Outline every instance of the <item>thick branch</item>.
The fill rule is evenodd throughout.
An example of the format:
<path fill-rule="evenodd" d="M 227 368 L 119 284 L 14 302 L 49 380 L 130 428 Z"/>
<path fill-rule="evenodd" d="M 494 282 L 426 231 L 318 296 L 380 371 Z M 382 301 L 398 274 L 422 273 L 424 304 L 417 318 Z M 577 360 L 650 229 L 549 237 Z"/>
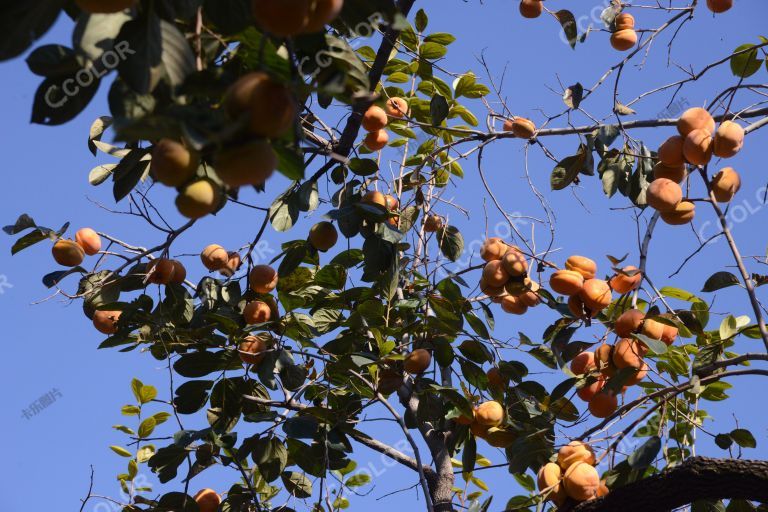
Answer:
<path fill-rule="evenodd" d="M 333 150 L 335 154 L 343 158 L 349 157 L 361 127 L 363 113 L 370 107 L 371 101 L 363 101 L 354 105 L 352 113 L 348 119 L 337 145 Z M 391 26 L 384 34 L 375 59 L 369 72 L 369 80 L 372 87 L 376 86 L 382 78 L 383 71 L 400 36 L 401 31 Z M 316 181 L 339 162 L 332 160 L 320 168 L 308 181 Z M 397 4 L 402 14 L 407 16 L 416 0 L 400 0 Z"/>
<path fill-rule="evenodd" d="M 393 447 L 373 438 L 358 430 L 353 430 L 348 433 L 353 439 L 367 447 L 382 454 L 414 471 L 418 471 L 418 464 L 415 458 L 409 456 L 401 452 Z M 423 470 L 426 474 L 433 471 L 429 466 L 423 466 Z"/>
<path fill-rule="evenodd" d="M 611 511 L 634 512 L 660 512 L 672 510 L 698 500 L 741 499 L 768 502 L 768 462 L 755 460 L 719 459 L 700 457 L 694 457 L 687 460 L 680 465 L 659 474 L 611 491 L 608 495 L 600 499 L 580 504 L 572 508 L 565 507 L 565 511 L 580 512 L 607 512 Z"/>

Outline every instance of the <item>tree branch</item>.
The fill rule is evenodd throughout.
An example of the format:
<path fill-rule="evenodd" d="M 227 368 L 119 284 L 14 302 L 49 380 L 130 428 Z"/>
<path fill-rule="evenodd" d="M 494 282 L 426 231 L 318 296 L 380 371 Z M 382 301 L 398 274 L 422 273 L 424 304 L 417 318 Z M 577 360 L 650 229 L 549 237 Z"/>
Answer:
<path fill-rule="evenodd" d="M 621 510 L 623 512 L 665 512 L 699 500 L 740 499 L 768 502 L 768 462 L 756 460 L 718 459 L 702 457 L 694 457 L 686 460 L 680 465 L 656 475 L 611 491 L 606 497 L 572 506 L 564 506 L 563 511 L 582 512 L 605 512 Z"/>

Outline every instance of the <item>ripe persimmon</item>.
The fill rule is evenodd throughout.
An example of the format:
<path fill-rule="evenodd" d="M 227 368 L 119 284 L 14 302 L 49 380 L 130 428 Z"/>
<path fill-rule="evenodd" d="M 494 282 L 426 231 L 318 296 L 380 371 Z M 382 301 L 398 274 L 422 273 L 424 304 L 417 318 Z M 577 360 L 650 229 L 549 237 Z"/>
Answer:
<path fill-rule="evenodd" d="M 558 464 L 550 462 L 544 465 L 537 474 L 537 484 L 539 490 L 547 500 L 549 500 L 559 507 L 564 503 L 567 498 L 562 482 L 562 470 Z"/>
<path fill-rule="evenodd" d="M 600 481 L 599 475 L 596 469 L 591 465 L 585 462 L 578 462 L 571 466 L 565 471 L 563 483 L 566 493 L 569 497 L 577 501 L 586 501 L 595 498 L 599 489 Z M 606 393 L 602 393 L 597 396 L 603 395 Z"/>
<path fill-rule="evenodd" d="M 502 405 L 496 401 L 488 401 L 478 405 L 475 410 L 475 421 L 482 426 L 491 427 L 497 427 L 503 423 L 505 411 Z"/>
<path fill-rule="evenodd" d="M 399 97 L 393 97 L 388 99 L 385 105 L 385 111 L 388 116 L 395 118 L 403 118 L 408 114 L 409 110 L 408 102 L 404 99 Z"/>
<path fill-rule="evenodd" d="M 98 310 L 94 312 L 92 320 L 94 327 L 103 334 L 110 335 L 114 334 L 118 332 L 118 323 L 122 313 L 121 311 L 106 311 Z"/>
<path fill-rule="evenodd" d="M 680 135 L 676 135 L 668 138 L 658 149 L 658 157 L 660 162 L 666 166 L 673 167 L 677 167 L 685 164 L 685 161 L 683 153 L 684 137 Z"/>
<path fill-rule="evenodd" d="M 624 29 L 611 33 L 610 42 L 613 48 L 619 51 L 627 51 L 634 47 L 637 43 L 638 39 L 637 32 L 633 29 Z"/>
<path fill-rule="evenodd" d="M 334 247 L 338 240 L 338 231 L 332 223 L 327 221 L 321 221 L 313 226 L 310 230 L 308 239 L 310 244 L 319 251 L 324 252 L 329 250 Z"/>
<path fill-rule="evenodd" d="M 606 418 L 615 412 L 618 406 L 618 400 L 615 394 L 604 389 L 595 394 L 589 402 L 588 409 L 593 416 L 597 418 Z"/>
<path fill-rule="evenodd" d="M 198 506 L 199 512 L 217 512 L 221 504 L 221 496 L 211 489 L 202 489 L 193 497 Z"/>
<path fill-rule="evenodd" d="M 740 151 L 744 144 L 745 132 L 743 128 L 738 124 L 732 121 L 723 121 L 718 128 L 715 134 L 713 145 L 713 155 L 723 158 L 729 158 L 734 156 Z"/>
<path fill-rule="evenodd" d="M 571 371 L 576 375 L 580 375 L 585 374 L 595 369 L 595 356 L 594 352 L 586 351 L 580 353 L 571 360 L 570 367 Z"/>
<path fill-rule="evenodd" d="M 229 254 L 222 246 L 215 244 L 211 244 L 204 248 L 200 255 L 202 264 L 210 271 L 217 271 L 223 269 L 227 264 L 229 260 Z"/>
<path fill-rule="evenodd" d="M 92 228 L 82 228 L 76 232 L 75 240 L 81 247 L 86 255 L 92 256 L 97 254 L 101 250 L 102 244 L 101 238 Z"/>
<path fill-rule="evenodd" d="M 565 268 L 568 270 L 575 271 L 581 274 L 585 280 L 593 279 L 595 277 L 597 270 L 597 264 L 592 259 L 582 256 L 576 255 L 572 255 L 565 261 Z"/>
<path fill-rule="evenodd" d="M 637 267 L 631 266 L 627 266 L 622 269 L 623 272 L 632 273 L 632 276 L 617 272 L 609 282 L 612 289 L 617 293 L 623 295 L 638 288 L 642 280 L 642 274 Z"/>
<path fill-rule="evenodd" d="M 519 10 L 522 16 L 526 18 L 533 19 L 538 17 L 542 14 L 543 10 L 543 2 L 540 0 L 521 0 L 519 6 Z"/>
<path fill-rule="evenodd" d="M 171 283 L 173 279 L 175 270 L 175 266 L 171 260 L 164 258 L 160 258 L 150 261 L 147 265 L 147 274 L 146 281 L 151 284 L 166 285 Z"/>
<path fill-rule="evenodd" d="M 314 7 L 310 12 L 308 24 L 304 27 L 303 32 L 308 33 L 314 33 L 322 31 L 326 25 L 330 24 L 339 16 L 344 4 L 344 0 L 315 0 Z"/>
<path fill-rule="evenodd" d="M 259 365 L 266 355 L 267 344 L 263 337 L 257 336 L 248 336 L 239 344 L 238 349 L 240 359 L 247 364 Z"/>
<path fill-rule="evenodd" d="M 585 463 L 592 466 L 596 461 L 594 452 L 590 446 L 580 441 L 571 441 L 570 443 L 560 448 L 557 457 L 557 464 L 564 470 L 566 470 L 576 463 Z"/>
<path fill-rule="evenodd" d="M 169 187 L 178 187 L 192 179 L 199 165 L 199 157 L 188 149 L 182 144 L 174 140 L 168 139 L 162 139 L 154 145 L 152 152 L 152 157 L 150 161 L 150 170 L 151 174 L 155 180 Z"/>
<path fill-rule="evenodd" d="M 612 299 L 611 289 L 608 283 L 601 279 L 587 279 L 584 283 L 580 292 L 579 296 L 584 303 L 585 307 L 593 311 L 600 311 L 606 308 L 611 303 Z"/>
<path fill-rule="evenodd" d="M 419 375 L 428 369 L 432 361 L 432 357 L 429 351 L 420 347 L 411 352 L 405 357 L 404 366 L 405 371 L 413 375 Z"/>
<path fill-rule="evenodd" d="M 671 211 L 661 212 L 661 217 L 664 222 L 670 225 L 683 225 L 691 222 L 695 216 L 695 204 L 688 201 L 682 201 Z"/>
<path fill-rule="evenodd" d="M 216 173 L 227 186 L 234 188 L 249 185 L 263 185 L 272 175 L 278 164 L 278 158 L 271 145 L 268 141 L 262 139 L 253 141 L 243 145 L 223 149 L 216 154 L 213 162 Z"/>
<path fill-rule="evenodd" d="M 741 180 L 739 174 L 731 167 L 725 167 L 718 172 L 712 179 L 711 184 L 711 188 L 714 196 L 717 201 L 723 203 L 730 202 L 741 187 Z"/>
<path fill-rule="evenodd" d="M 373 104 L 363 115 L 362 122 L 362 127 L 368 132 L 375 132 L 384 129 L 388 123 L 387 112 L 380 107 Z"/>
<path fill-rule="evenodd" d="M 500 303 L 502 310 L 509 314 L 522 315 L 526 313 L 529 307 L 522 301 L 517 297 L 513 295 L 506 295 L 502 297 Z"/>
<path fill-rule="evenodd" d="M 632 334 L 638 332 L 642 326 L 646 315 L 641 311 L 637 309 L 629 309 L 620 315 L 616 320 L 614 324 L 614 332 L 621 338 L 630 338 Z"/>
<path fill-rule="evenodd" d="M 297 110 L 296 103 L 289 88 L 263 71 L 257 71 L 246 74 L 239 79 L 230 87 L 225 96 L 223 106 L 230 118 L 236 120 L 247 115 L 249 133 L 260 137 L 277 138 L 287 133 L 295 122 Z M 288 0 L 288 4 L 297 0 Z M 286 0 L 276 0 L 281 3 Z"/>
<path fill-rule="evenodd" d="M 262 301 L 257 300 L 247 303 L 243 310 L 243 317 L 247 325 L 252 325 L 261 324 L 270 321 L 272 315 L 272 311 L 268 304 Z"/>
<path fill-rule="evenodd" d="M 180 214 L 190 219 L 198 219 L 203 217 L 216 211 L 223 199 L 223 195 L 220 187 L 210 179 L 206 178 L 192 182 L 182 189 L 176 199 L 176 206 Z"/>
<path fill-rule="evenodd" d="M 695 107 L 685 111 L 677 121 L 677 129 L 681 136 L 685 137 L 695 130 L 706 130 L 711 136 L 715 131 L 715 122 L 711 115 L 706 109 L 699 107 Z"/>
<path fill-rule="evenodd" d="M 249 287 L 255 292 L 264 294 L 269 293 L 275 289 L 278 283 L 278 275 L 277 271 L 268 265 L 255 265 L 249 273 Z"/>
<path fill-rule="evenodd" d="M 501 238 L 494 237 L 485 240 L 481 246 L 480 253 L 481 258 L 487 262 L 494 260 L 501 260 L 509 249 L 509 246 L 505 244 Z"/>
<path fill-rule="evenodd" d="M 251 0 L 252 14 L 258 25 L 265 31 L 278 37 L 289 37 L 297 35 L 303 32 L 309 24 L 312 7 L 312 0 Z"/>
<path fill-rule="evenodd" d="M 366 148 L 371 151 L 379 151 L 383 149 L 388 144 L 389 140 L 389 135 L 387 131 L 383 129 L 379 129 L 381 130 L 372 131 L 368 133 L 364 139 L 363 143 Z"/>
<path fill-rule="evenodd" d="M 713 152 L 713 139 L 711 133 L 703 129 L 697 129 L 690 132 L 685 139 L 683 149 L 683 153 L 687 161 L 691 164 L 699 166 L 706 165 L 711 160 Z"/>
<path fill-rule="evenodd" d="M 682 200 L 683 194 L 680 185 L 668 179 L 660 178 L 651 182 L 646 192 L 646 199 L 649 206 L 661 212 L 672 211 Z"/>
<path fill-rule="evenodd" d="M 77 266 L 83 263 L 85 257 L 85 253 L 82 247 L 75 241 L 66 239 L 60 239 L 52 246 L 52 254 L 55 261 L 62 266 L 71 267 Z"/>
<path fill-rule="evenodd" d="M 584 278 L 579 272 L 568 270 L 559 270 L 554 272 L 550 278 L 550 286 L 552 290 L 559 294 L 569 296 L 578 294 L 582 290 L 584 283 Z"/>

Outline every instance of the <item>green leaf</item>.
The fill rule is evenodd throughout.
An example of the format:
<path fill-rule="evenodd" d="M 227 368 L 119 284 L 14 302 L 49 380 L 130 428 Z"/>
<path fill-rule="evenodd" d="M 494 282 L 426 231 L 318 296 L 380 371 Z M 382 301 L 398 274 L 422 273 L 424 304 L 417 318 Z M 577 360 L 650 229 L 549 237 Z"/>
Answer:
<path fill-rule="evenodd" d="M 135 416 L 139 414 L 140 414 L 141 409 L 137 406 L 133 405 L 127 405 L 122 407 L 121 412 L 123 415 L 128 416 Z"/>
<path fill-rule="evenodd" d="M 366 473 L 357 473 L 344 482 L 344 485 L 348 487 L 360 487 L 368 484 L 371 480 L 370 476 Z"/>
<path fill-rule="evenodd" d="M 440 229 L 437 233 L 438 237 L 438 241 L 441 251 L 445 257 L 454 262 L 459 259 L 464 250 L 464 239 L 457 227 L 451 226 L 447 226 Z"/>
<path fill-rule="evenodd" d="M 429 19 L 426 13 L 423 9 L 419 9 L 415 17 L 415 27 L 418 32 L 422 33 L 427 27 Z"/>
<path fill-rule="evenodd" d="M 142 387 L 139 393 L 139 400 L 141 404 L 147 403 L 155 399 L 157 395 L 157 389 L 153 386 L 142 386 Z"/>
<path fill-rule="evenodd" d="M 424 42 L 419 49 L 419 54 L 422 59 L 431 60 L 435 60 L 441 58 L 447 54 L 447 48 L 441 44 L 434 42 Z"/>
<path fill-rule="evenodd" d="M 433 125 L 440 126 L 449 114 L 449 104 L 445 97 L 439 94 L 435 94 L 432 98 L 430 104 L 430 113 Z"/>
<path fill-rule="evenodd" d="M 668 348 L 666 344 L 663 341 L 654 339 L 642 334 L 633 334 L 631 335 L 637 339 L 650 349 L 653 353 L 658 354 L 663 354 L 667 352 Z"/>
<path fill-rule="evenodd" d="M 725 450 L 729 449 L 733 445 L 733 441 L 732 437 L 728 434 L 718 434 L 715 438 L 715 442 L 717 446 Z"/>
<path fill-rule="evenodd" d="M 552 190 L 561 190 L 567 187 L 574 182 L 580 173 L 587 167 L 588 160 L 587 150 L 585 144 L 580 144 L 577 154 L 562 159 L 555 167 L 551 175 L 550 182 Z"/>
<path fill-rule="evenodd" d="M 141 404 L 141 391 L 143 387 L 143 383 L 139 380 L 134 377 L 131 382 L 131 388 L 134 396 L 137 401 Z"/>
<path fill-rule="evenodd" d="M 142 421 L 139 427 L 138 434 L 140 438 L 146 438 L 150 436 L 154 430 L 156 426 L 156 421 L 153 417 L 149 417 Z"/>
<path fill-rule="evenodd" d="M 304 474 L 296 472 L 282 472 L 281 477 L 282 481 L 285 486 L 287 492 L 300 499 L 305 499 L 312 496 L 312 483 Z"/>
<path fill-rule="evenodd" d="M 133 456 L 129 451 L 124 448 L 123 448 L 119 446 L 114 445 L 110 446 L 110 448 L 113 452 L 123 457 L 127 457 L 128 458 Z"/>
<path fill-rule="evenodd" d="M 443 45 L 448 45 L 456 41 L 456 37 L 449 33 L 434 33 L 425 37 L 424 42 L 434 42 Z"/>
<path fill-rule="evenodd" d="M 579 106 L 583 98 L 584 88 L 580 83 L 577 83 L 567 88 L 563 96 L 563 100 L 566 105 L 567 106 L 572 109 L 577 109 Z"/>
<path fill-rule="evenodd" d="M 561 25 L 564 32 L 571 47 L 574 49 L 578 40 L 578 35 L 577 24 L 573 13 L 567 10 L 561 10 L 555 13 L 556 16 Z"/>
<path fill-rule="evenodd" d="M 374 174 L 379 171 L 379 166 L 376 160 L 370 159 L 366 159 L 354 158 L 349 161 L 349 167 L 356 175 L 363 176 L 369 176 Z"/>
<path fill-rule="evenodd" d="M 122 425 L 114 425 L 112 428 L 119 431 L 129 435 L 135 435 L 135 432 L 130 428 L 126 426 Z"/>
<path fill-rule="evenodd" d="M 466 442 L 465 442 L 462 454 L 462 471 L 466 474 L 471 474 L 474 470 L 475 464 L 477 457 L 477 449 L 475 436 L 470 436 Z"/>
<path fill-rule="evenodd" d="M 9 235 L 15 235 L 25 230 L 37 227 L 35 222 L 30 216 L 26 214 L 21 214 L 18 218 L 14 224 L 3 227 L 4 232 Z"/>
<path fill-rule="evenodd" d="M 730 65 L 732 73 L 737 77 L 746 78 L 754 74 L 760 69 L 762 62 L 758 57 L 758 50 L 754 49 L 750 51 L 745 51 L 751 48 L 754 48 L 755 44 L 745 44 L 739 46 L 734 50 L 734 54 L 743 51 L 745 52 L 738 55 L 733 55 L 730 60 Z"/>
<path fill-rule="evenodd" d="M 629 465 L 634 469 L 644 469 L 651 465 L 656 458 L 661 448 L 661 439 L 657 436 L 652 436 L 634 452 L 629 456 L 628 461 Z"/>
<path fill-rule="evenodd" d="M 757 445 L 756 440 L 753 435 L 749 430 L 743 429 L 735 429 L 730 432 L 730 436 L 740 447 L 749 448 L 756 448 Z"/>
<path fill-rule="evenodd" d="M 293 188 L 292 186 L 288 191 L 277 197 L 270 207 L 269 212 L 269 218 L 270 222 L 275 229 L 280 232 L 285 232 L 291 229 L 298 219 L 300 210 L 299 207 L 299 202 L 291 192 Z"/>
<path fill-rule="evenodd" d="M 736 276 L 729 272 L 723 271 L 714 274 L 708 278 L 703 287 L 702 292 L 711 292 L 732 286 L 739 285 L 740 281 Z"/>

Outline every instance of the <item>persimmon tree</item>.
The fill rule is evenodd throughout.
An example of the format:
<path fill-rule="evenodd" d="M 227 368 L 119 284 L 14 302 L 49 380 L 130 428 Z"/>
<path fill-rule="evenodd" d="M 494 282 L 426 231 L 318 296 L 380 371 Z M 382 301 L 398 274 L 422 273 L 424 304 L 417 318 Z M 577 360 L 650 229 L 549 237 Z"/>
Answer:
<path fill-rule="evenodd" d="M 549 9 L 557 1 L 521 0 L 520 15 L 551 35 L 561 32 L 576 52 L 591 44 L 611 44 L 617 57 L 591 85 L 563 87 L 561 112 L 535 121 L 508 109 L 499 75 L 481 59 L 476 72 L 452 72 L 449 49 L 458 36 L 430 29 L 429 13 L 414 0 L 42 0 L 1 3 L 0 60 L 24 54 L 61 15 L 73 20 L 73 47 L 46 44 L 30 51 L 26 64 L 43 79 L 34 100 L 32 122 L 60 126 L 77 116 L 92 100 L 100 83 L 110 80 L 108 114 L 92 123 L 87 146 L 118 160 L 90 171 L 90 184 L 113 187 L 115 205 L 166 238 L 156 247 L 110 235 L 108 214 L 99 219 L 100 231 L 44 228 L 25 213 L 4 231 L 17 236 L 13 253 L 50 241 L 55 262 L 65 267 L 42 278 L 57 295 L 82 303 L 85 314 L 106 338 L 98 348 L 140 352 L 167 365 L 171 397 L 135 379 L 131 384 L 137 403 L 123 406 L 125 443 L 110 448 L 128 462 L 118 478 L 128 496 L 123 511 L 191 511 L 342 510 L 365 500 L 351 493 L 368 480 L 354 469 L 361 449 L 375 451 L 411 470 L 419 505 L 429 511 L 472 510 L 668 510 L 693 503 L 707 510 L 752 510 L 768 498 L 768 462 L 694 456 L 695 437 L 707 417 L 705 402 L 726 399 L 729 382 L 742 376 L 768 376 L 768 334 L 758 287 L 768 281 L 741 254 L 724 212 L 740 188 L 739 172 L 718 162 L 750 149 L 754 133 L 768 123 L 765 38 L 740 46 L 629 99 L 622 93 L 625 70 L 654 51 L 665 51 L 682 31 L 695 30 L 698 17 L 730 10 L 731 0 L 676 0 L 651 6 L 613 1 L 602 14 L 603 26 L 578 34 L 574 12 Z M 546 213 L 543 234 L 522 233 L 487 180 L 483 154 L 488 146 L 513 137 L 528 152 L 539 151 L 552 160 L 551 195 L 577 185 L 601 188 L 613 204 L 635 210 L 640 239 L 638 254 L 597 266 L 597 255 L 561 257 L 555 248 L 554 204 L 529 179 L 530 189 Z M 661 222 L 682 228 L 701 215 L 716 219 L 738 272 L 720 271 L 705 281 L 703 297 L 675 287 L 672 279 L 647 273 L 654 230 Z M 512 237 L 485 239 L 476 263 L 453 273 L 445 269 L 464 252 L 464 235 L 449 220 L 462 207 L 444 197 L 467 179 L 481 182 L 495 211 L 488 213 L 509 223 Z M 199 239 L 202 274 L 193 275 L 173 249 L 179 238 L 194 239 L 197 220 L 237 207 L 249 220 L 241 248 L 225 248 Z M 722 86 L 704 108 L 693 108 L 676 118 L 633 119 L 633 106 L 648 96 L 675 94 L 717 72 Z M 493 329 L 498 314 L 524 315 L 533 307 L 548 309 L 551 321 L 535 335 L 512 338 Z M 734 285 L 744 289 L 752 309 L 730 312 L 719 326 L 710 322 L 711 292 Z M 509 471 L 524 492 L 499 505 L 478 470 Z M 371 411 L 386 414 L 411 449 L 406 452 L 373 436 L 365 419 Z M 257 262 L 253 251 L 270 230 L 297 235 L 272 262 Z M 162 495 L 133 484 L 142 465 L 177 490 Z M 750 431 L 739 428 L 714 438 L 723 450 L 756 446 Z M 231 488 L 211 490 L 205 472 L 216 465 L 231 469 Z M 565 379 L 550 390 L 535 377 L 540 369 L 562 369 Z M 576 154 L 559 157 L 546 143 L 555 138 L 571 141 Z M 503 450 L 505 462 L 492 465 L 480 454 L 485 444 Z M 651 129 L 670 137 L 655 151 L 640 138 Z M 188 415 L 204 416 L 210 427 L 195 432 L 184 428 Z M 621 443 L 629 434 L 645 439 L 632 453 L 621 453 Z M 737 339 L 754 339 L 763 349 L 738 353 Z M 613 87 L 609 105 L 589 101 L 596 91 Z M 573 340 L 588 329 L 601 331 L 594 343 Z M 165 219 L 173 208 L 188 220 L 176 226 Z M 254 205 L 239 197 L 244 188 L 260 192 Z M 642 18 L 651 10 L 665 22 L 652 27 Z M 287 189 L 275 191 L 276 171 L 291 182 Z M 519 350 L 538 360 L 536 369 L 518 360 Z M 308 227 L 302 216 L 309 211 L 325 218 Z M 176 204 L 168 203 L 162 190 L 175 190 Z M 83 502 L 101 499 L 89 491 Z M 594 466 L 607 460 L 602 475 Z"/>

